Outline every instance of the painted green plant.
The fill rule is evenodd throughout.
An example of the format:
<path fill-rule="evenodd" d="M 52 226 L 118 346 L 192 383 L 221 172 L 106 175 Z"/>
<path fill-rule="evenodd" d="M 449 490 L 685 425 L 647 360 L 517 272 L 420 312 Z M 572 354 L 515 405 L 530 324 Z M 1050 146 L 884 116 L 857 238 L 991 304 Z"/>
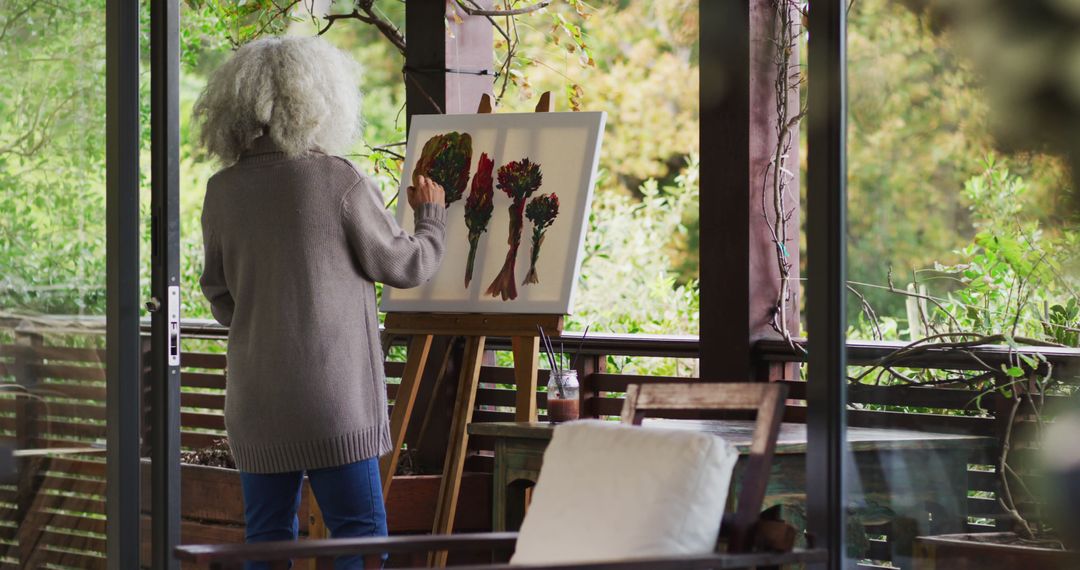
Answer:
<path fill-rule="evenodd" d="M 527 199 L 542 185 L 542 172 L 539 164 L 525 158 L 519 161 L 513 161 L 499 168 L 497 187 L 513 200 L 509 210 L 510 215 L 508 244 L 509 250 L 502 269 L 487 289 L 486 294 L 496 297 L 501 297 L 503 301 L 516 299 L 517 295 L 515 279 L 515 264 L 523 227 L 523 216 Z"/>
<path fill-rule="evenodd" d="M 547 228 L 553 224 L 559 213 L 559 199 L 555 193 L 534 197 L 526 208 L 525 215 L 533 224 L 532 247 L 530 261 L 530 267 L 523 284 L 537 284 L 539 280 L 536 269 L 536 264 L 539 257 L 540 249 L 545 237 Z"/>
<path fill-rule="evenodd" d="M 427 176 L 444 188 L 447 207 L 461 198 L 468 183 L 472 152 L 471 136 L 467 133 L 451 132 L 434 136 L 425 143 L 412 175 L 414 185 L 418 185 L 418 176 Z"/>
<path fill-rule="evenodd" d="M 477 170 L 473 177 L 471 188 L 465 204 L 465 220 L 468 231 L 468 239 L 470 247 L 468 255 L 464 282 L 467 289 L 470 285 L 473 273 L 475 256 L 481 235 L 486 232 L 493 212 L 493 179 L 492 174 L 495 162 L 489 158 L 486 153 L 482 153 L 479 159 Z"/>

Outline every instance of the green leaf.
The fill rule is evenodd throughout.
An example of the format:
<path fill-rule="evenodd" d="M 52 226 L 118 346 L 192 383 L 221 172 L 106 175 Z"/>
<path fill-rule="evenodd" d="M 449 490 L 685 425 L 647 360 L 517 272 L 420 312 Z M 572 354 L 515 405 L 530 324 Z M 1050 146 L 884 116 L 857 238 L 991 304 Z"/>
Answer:
<path fill-rule="evenodd" d="M 1018 366 L 1011 366 L 1007 367 L 1003 364 L 1001 368 L 1004 373 L 1013 378 L 1022 378 L 1025 374 L 1024 370 Z"/>

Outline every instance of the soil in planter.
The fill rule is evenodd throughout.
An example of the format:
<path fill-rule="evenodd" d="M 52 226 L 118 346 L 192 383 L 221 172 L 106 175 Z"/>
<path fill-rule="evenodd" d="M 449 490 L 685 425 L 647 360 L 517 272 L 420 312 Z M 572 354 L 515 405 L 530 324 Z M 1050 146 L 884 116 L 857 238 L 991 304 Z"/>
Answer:
<path fill-rule="evenodd" d="M 229 448 L 227 440 L 223 439 L 215 440 L 210 446 L 190 451 L 183 451 L 181 454 L 181 462 L 186 464 L 237 469 Z"/>
<path fill-rule="evenodd" d="M 417 450 L 413 449 L 403 449 L 399 457 L 399 461 L 394 475 L 396 476 L 442 475 L 441 469 L 429 469 L 419 465 L 416 460 Z"/>

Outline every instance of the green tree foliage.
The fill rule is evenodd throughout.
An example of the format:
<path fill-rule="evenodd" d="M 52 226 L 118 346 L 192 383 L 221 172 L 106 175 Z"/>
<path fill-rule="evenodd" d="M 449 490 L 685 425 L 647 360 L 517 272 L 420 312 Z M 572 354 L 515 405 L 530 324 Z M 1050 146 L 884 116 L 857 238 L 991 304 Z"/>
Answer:
<path fill-rule="evenodd" d="M 954 252 L 955 263 L 937 263 L 918 272 L 917 287 L 906 288 L 899 297 L 905 300 L 906 315 L 899 319 L 888 316 L 876 321 L 862 312 L 852 332 L 854 336 L 912 340 L 960 332 L 1006 339 L 1021 339 L 1077 346 L 1080 329 L 1080 276 L 1071 270 L 1077 264 L 1080 235 L 1071 231 L 1045 233 L 1039 221 L 1024 215 L 1024 201 L 1031 187 L 991 155 L 982 163 L 983 171 L 965 182 L 962 195 L 971 205 L 969 213 L 975 232 L 968 242 Z"/>
<path fill-rule="evenodd" d="M 954 53 L 950 37 L 931 28 L 923 14 L 887 0 L 857 0 L 850 13 L 849 42 L 850 123 L 849 158 L 851 280 L 872 285 L 859 289 L 883 317 L 885 334 L 906 335 L 911 324 L 905 296 L 888 291 L 890 269 L 898 289 L 917 277 L 935 297 L 967 304 L 980 299 L 962 297 L 978 280 L 964 282 L 966 271 L 1031 273 L 1017 255 L 1035 246 L 1053 259 L 1030 264 L 1076 274 L 1061 252 L 1077 248 L 1054 199 L 1069 183 L 1059 161 L 1039 155 L 1002 155 L 989 168 L 979 162 L 993 150 L 977 75 Z M 556 93 L 557 109 L 606 110 L 609 115 L 597 195 L 591 218 L 574 327 L 627 332 L 690 333 L 697 332 L 697 266 L 698 24 L 695 0 L 609 1 L 598 2 L 560 1 L 543 11 L 517 18 L 516 56 L 507 69 L 502 111 L 530 111 L 540 91 Z M 0 208 L 0 307 L 58 313 L 102 313 L 104 305 L 104 1 L 0 0 L 0 65 L 6 78 L 0 89 Z M 313 33 L 325 24 L 311 19 L 298 3 L 264 1 L 186 0 L 182 5 L 181 145 L 182 263 L 185 317 L 209 316 L 196 284 L 202 263 L 199 217 L 206 180 L 218 167 L 195 146 L 187 118 L 208 73 L 237 45 L 262 34 Z M 355 20 L 338 20 L 327 33 L 328 40 L 352 53 L 364 66 L 364 139 L 349 156 L 377 176 L 389 201 L 396 190 L 404 132 L 402 55 L 376 28 Z M 1023 330 L 1035 335 L 1036 325 L 1071 334 L 1077 310 L 1063 285 L 1043 285 Z M 384 19 L 403 28 L 403 2 L 377 2 Z M 496 57 L 505 58 L 506 43 L 497 34 Z M 347 12 L 350 2 L 335 1 L 333 12 Z M 1010 228 L 1016 232 L 987 237 L 987 230 Z M 144 144 L 149 123 L 144 103 Z"/>
<path fill-rule="evenodd" d="M 589 234 L 594 253 L 585 260 L 577 317 L 571 327 L 595 323 L 594 331 L 697 333 L 696 252 L 687 248 L 690 233 L 686 224 L 696 221 L 697 166 L 683 172 L 697 148 L 697 33 L 696 4 L 689 0 L 658 0 L 654 2 L 602 2 L 587 8 L 576 2 L 558 2 L 546 11 L 518 18 L 518 64 L 513 67 L 500 111 L 528 111 L 534 106 L 537 93 L 550 90 L 557 96 L 557 109 L 605 110 L 610 114 L 601 167 L 606 174 L 599 185 Z M 382 146 L 405 139 L 400 54 L 369 25 L 341 19 L 326 34 L 334 44 L 351 52 L 366 68 L 364 80 L 366 135 L 352 157 L 379 175 L 388 201 L 396 190 L 399 168 L 392 154 L 402 148 Z M 199 15 L 189 21 L 200 22 L 189 38 L 202 54 L 190 57 L 182 100 L 189 106 L 204 78 L 235 38 L 251 38 L 266 20 L 255 11 L 241 16 L 238 35 L 235 15 L 223 15 L 213 3 L 190 2 L 185 8 Z M 202 190 L 214 167 L 192 147 L 193 140 L 185 130 L 184 227 L 197 227 Z M 199 235 L 188 230 L 185 234 L 185 281 L 194 283 L 200 266 Z M 203 316 L 208 314 L 197 296 L 188 295 L 186 314 Z M 295 18 L 289 23 L 294 33 L 312 33 L 307 19 Z M 383 14 L 396 25 L 403 25 L 403 10 L 395 8 Z M 604 260 L 632 258 L 643 271 L 625 271 L 626 265 Z M 588 294 L 590 283 L 603 281 L 609 286 Z M 692 269 L 682 274 L 674 272 L 680 260 Z M 604 273 L 618 264 L 617 281 Z M 496 54 L 502 58 L 505 45 L 496 44 Z M 617 314 L 611 307 L 627 307 L 625 314 Z"/>
<path fill-rule="evenodd" d="M 590 217 L 577 304 L 580 312 L 573 318 L 578 324 L 591 323 L 594 329 L 617 332 L 663 334 L 696 334 L 698 330 L 698 313 L 699 297 L 697 283 L 678 284 L 667 250 L 656 245 L 670 241 L 673 235 L 685 234 L 687 229 L 682 220 L 688 211 L 696 211 L 698 204 L 698 181 L 699 167 L 696 157 L 691 157 L 687 166 L 671 185 L 661 188 L 655 180 L 648 181 L 639 190 L 642 198 L 611 192 L 597 195 Z"/>
<path fill-rule="evenodd" d="M 980 160 L 994 151 L 984 92 L 967 62 L 956 53 L 950 35 L 935 33 L 924 13 L 889 0 L 856 0 L 850 13 L 848 33 L 849 123 L 849 280 L 872 285 L 860 289 L 879 314 L 902 318 L 906 313 L 904 297 L 885 290 L 891 272 L 895 284 L 901 288 L 913 280 L 912 271 L 933 267 L 936 262 L 959 263 L 963 258 L 963 248 L 975 235 L 972 210 L 985 196 L 963 192 L 966 181 L 981 174 Z M 1009 199 L 1027 220 L 1042 220 L 1045 233 L 1059 234 L 1064 224 L 1057 216 L 1056 196 L 1066 196 L 1069 182 L 1060 161 L 1041 155 L 1013 155 L 998 159 L 998 164 L 1027 179 L 1028 191 Z M 858 315 L 858 302 L 852 298 L 851 315 Z"/>
<path fill-rule="evenodd" d="M 1076 260 L 1076 246 L 1079 236 L 1070 230 L 1048 235 L 1037 221 L 1024 216 L 1024 197 L 1031 190 L 1024 180 L 1016 176 L 991 156 L 984 163 L 984 171 L 966 182 L 963 194 L 970 202 L 975 235 L 958 253 L 961 261 L 953 265 L 937 264 L 934 271 L 955 284 L 955 289 L 945 285 L 946 298 L 932 315 L 930 326 L 945 327 L 952 330 L 967 330 L 987 335 L 1000 334 L 1041 339 L 1077 347 L 1076 334 L 1080 327 L 1077 311 L 1079 276 L 1067 270 Z"/>
<path fill-rule="evenodd" d="M 105 84 L 104 3 L 100 0 L 73 0 L 61 3 L 38 0 L 3 0 L 0 4 L 0 77 L 0 126 L 0 297 L 0 309 L 67 314 L 103 313 L 105 296 L 105 218 L 104 195 L 105 159 Z"/>
<path fill-rule="evenodd" d="M 649 2 L 598 2 L 580 25 L 594 65 L 581 65 L 580 49 L 566 33 L 539 22 L 520 30 L 522 56 L 535 64 L 515 79 L 504 103 L 510 110 L 530 111 L 536 94 L 548 90 L 561 97 L 556 110 L 578 109 L 609 112 L 600 167 L 610 173 L 600 191 L 615 190 L 634 193 L 644 181 L 654 178 L 670 183 L 685 166 L 687 158 L 698 150 L 698 31 L 697 2 L 693 0 L 656 0 Z M 569 8 L 556 4 L 550 9 L 569 13 Z"/>
<path fill-rule="evenodd" d="M 509 111 L 530 112 L 538 93 L 550 91 L 557 96 L 557 110 L 603 110 L 609 114 L 599 167 L 608 174 L 598 184 L 597 195 L 606 200 L 609 193 L 635 196 L 638 202 L 649 199 L 642 190 L 653 179 L 662 193 L 680 176 L 699 147 L 699 29 L 697 0 L 610 1 L 594 2 L 578 21 L 579 37 L 555 23 L 573 19 L 577 13 L 572 7 L 553 3 L 551 24 L 542 21 L 519 27 L 521 58 L 533 64 L 513 78 L 503 104 Z M 686 209 L 675 223 L 689 231 L 672 231 L 647 246 L 667 257 L 663 266 L 680 286 L 687 286 L 696 293 L 698 271 L 697 208 Z M 584 57 L 578 44 L 585 43 L 591 51 Z"/>

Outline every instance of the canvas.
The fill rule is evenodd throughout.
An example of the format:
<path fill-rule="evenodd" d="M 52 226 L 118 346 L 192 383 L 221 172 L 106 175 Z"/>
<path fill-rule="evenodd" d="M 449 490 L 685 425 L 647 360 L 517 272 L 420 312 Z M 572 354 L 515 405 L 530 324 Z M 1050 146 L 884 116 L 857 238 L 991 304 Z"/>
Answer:
<path fill-rule="evenodd" d="M 579 271 L 605 119 L 605 113 L 526 113 L 518 114 L 432 115 L 413 116 L 407 145 L 404 174 L 396 205 L 398 222 L 411 233 L 414 221 L 404 192 L 418 174 L 427 175 L 445 188 L 448 205 L 446 256 L 438 273 L 425 285 L 411 289 L 383 288 L 382 306 L 383 311 L 410 312 L 570 314 Z"/>

